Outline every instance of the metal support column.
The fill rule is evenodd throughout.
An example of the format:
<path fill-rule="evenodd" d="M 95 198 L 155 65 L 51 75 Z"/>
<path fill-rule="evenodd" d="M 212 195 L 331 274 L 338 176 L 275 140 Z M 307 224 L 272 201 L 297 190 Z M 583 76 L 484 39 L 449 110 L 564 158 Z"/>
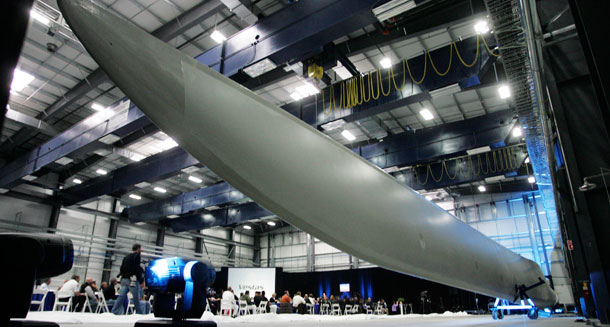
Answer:
<path fill-rule="evenodd" d="M 230 267 L 236 267 L 236 259 L 235 261 L 236 255 L 235 256 L 236 249 L 236 245 L 232 244 L 228 244 L 228 255 L 227 253 L 228 260 L 228 264 L 226 264 Z M 231 229 L 228 233 L 228 237 L 229 241 L 234 241 L 235 239 L 235 230 Z"/>
<path fill-rule="evenodd" d="M 155 244 L 157 248 L 156 247 L 155 254 L 158 255 L 163 255 L 163 250 L 158 248 L 162 248 L 164 245 L 165 236 L 165 232 L 166 230 L 164 226 L 160 226 L 157 230 L 156 239 Z"/>
<path fill-rule="evenodd" d="M 255 235 L 254 234 L 253 241 L 255 248 L 253 251 L 253 265 L 256 267 L 261 267 L 261 258 L 260 235 Z"/>
<path fill-rule="evenodd" d="M 310 234 L 306 234 L 306 245 L 307 263 L 307 267 L 306 265 L 307 272 L 313 272 L 315 269 L 315 238 Z"/>
<path fill-rule="evenodd" d="M 525 214 L 530 242 L 532 249 L 534 260 L 537 264 L 540 264 L 540 257 L 539 252 L 538 245 L 535 233 L 535 228 L 530 208 L 529 200 L 527 195 L 523 195 L 522 197 L 524 208 L 524 214 Z"/>
<path fill-rule="evenodd" d="M 102 277 L 101 280 L 109 282 L 111 276 L 111 272 L 114 259 L 114 252 L 110 250 L 107 250 L 105 256 L 103 267 Z M 119 220 L 117 219 L 111 219 L 108 232 L 108 248 L 114 248 L 118 230 Z M 118 200 L 114 198 L 111 208 L 112 213 L 116 212 Z"/>
<path fill-rule="evenodd" d="M 55 229 L 57 228 L 58 224 L 59 217 L 61 210 L 61 202 L 57 204 L 52 206 L 48 227 L 49 228 L 48 233 L 55 233 Z"/>

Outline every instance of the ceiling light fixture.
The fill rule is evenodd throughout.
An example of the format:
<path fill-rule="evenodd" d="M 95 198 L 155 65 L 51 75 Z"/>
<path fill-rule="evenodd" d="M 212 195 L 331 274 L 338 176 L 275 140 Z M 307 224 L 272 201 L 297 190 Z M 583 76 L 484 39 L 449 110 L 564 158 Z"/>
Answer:
<path fill-rule="evenodd" d="M 167 218 L 172 219 L 178 218 L 179 216 L 180 215 L 171 214 L 173 215 L 168 215 Z"/>
<path fill-rule="evenodd" d="M 220 31 L 216 30 L 215 30 L 211 33 L 210 37 L 216 42 L 219 43 L 219 44 L 223 42 L 227 39 Z"/>
<path fill-rule="evenodd" d="M 96 111 L 102 111 L 106 109 L 107 108 L 102 105 L 98 103 L 95 102 L 91 104 L 91 108 Z"/>
<path fill-rule="evenodd" d="M 142 197 L 136 194 L 131 194 L 130 193 L 129 198 L 136 200 L 141 200 L 142 198 Z"/>
<path fill-rule="evenodd" d="M 314 85 L 308 82 L 305 82 L 304 84 L 300 86 L 295 88 L 295 91 L 299 94 L 304 98 L 318 93 L 320 92 Z"/>
<path fill-rule="evenodd" d="M 373 9 L 373 13 L 380 22 L 382 22 L 393 17 L 395 17 L 412 9 L 416 7 L 416 4 L 414 0 L 392 0 L 388 2 Z"/>
<path fill-rule="evenodd" d="M 304 97 L 302 96 L 298 92 L 294 92 L 289 95 L 296 101 L 298 101 L 302 99 Z"/>
<path fill-rule="evenodd" d="M 354 141 L 356 138 L 351 132 L 347 130 L 343 130 L 341 133 L 343 137 L 349 141 Z"/>
<path fill-rule="evenodd" d="M 191 175 L 188 178 L 188 180 L 193 182 L 196 183 L 202 183 L 202 179 L 199 178 Z"/>
<path fill-rule="evenodd" d="M 505 99 L 511 97 L 511 93 L 510 89 L 508 85 L 502 85 L 498 87 L 498 92 L 501 99 Z"/>
<path fill-rule="evenodd" d="M 388 57 L 383 57 L 379 62 L 381 66 L 385 69 L 390 68 L 392 65 L 392 60 Z"/>
<path fill-rule="evenodd" d="M 33 9 L 30 12 L 30 17 L 35 20 L 45 25 L 49 26 L 51 20 L 42 14 Z"/>
<path fill-rule="evenodd" d="M 487 21 L 479 21 L 475 23 L 474 28 L 476 33 L 479 34 L 484 34 L 490 31 Z"/>
<path fill-rule="evenodd" d="M 243 228 L 247 230 L 251 230 L 252 228 L 252 227 L 248 225 L 244 225 Z"/>
<path fill-rule="evenodd" d="M 423 109 L 420 111 L 420 115 L 425 119 L 423 120 L 430 120 L 434 119 L 434 115 L 432 113 L 429 109 Z"/>
<path fill-rule="evenodd" d="M 158 147 L 165 151 L 175 147 L 179 145 L 171 138 L 169 138 L 165 140 L 158 143 Z"/>
<path fill-rule="evenodd" d="M 530 159 L 531 158 L 527 157 L 524 162 L 526 164 L 530 163 Z"/>
<path fill-rule="evenodd" d="M 479 185 L 478 188 L 479 192 L 484 192 L 486 191 L 486 187 L 483 185 Z"/>
<path fill-rule="evenodd" d="M 515 127 L 512 131 L 512 136 L 515 137 L 521 137 L 523 134 L 521 127 Z"/>
<path fill-rule="evenodd" d="M 276 226 L 276 223 L 272 221 L 268 221 L 267 224 L 270 226 Z"/>
<path fill-rule="evenodd" d="M 252 78 L 255 78 L 276 68 L 277 66 L 274 62 L 267 58 L 264 59 L 243 69 L 244 72 Z"/>
<path fill-rule="evenodd" d="M 75 184 L 82 184 L 82 180 L 78 179 L 79 178 L 75 178 L 71 181 Z"/>
<path fill-rule="evenodd" d="M 528 181 L 531 185 L 532 184 L 536 183 L 536 178 L 534 176 L 530 176 L 528 177 Z"/>
<path fill-rule="evenodd" d="M 166 193 L 167 191 L 167 190 L 161 187 L 154 187 L 154 191 L 161 193 Z"/>
<path fill-rule="evenodd" d="M 97 169 L 96 172 L 97 174 L 101 175 L 105 175 L 109 172 L 103 169 Z"/>
<path fill-rule="evenodd" d="M 13 79 L 11 85 L 11 91 L 21 92 L 21 91 L 35 79 L 33 75 L 27 73 L 19 69 L 15 69 L 13 73 Z"/>

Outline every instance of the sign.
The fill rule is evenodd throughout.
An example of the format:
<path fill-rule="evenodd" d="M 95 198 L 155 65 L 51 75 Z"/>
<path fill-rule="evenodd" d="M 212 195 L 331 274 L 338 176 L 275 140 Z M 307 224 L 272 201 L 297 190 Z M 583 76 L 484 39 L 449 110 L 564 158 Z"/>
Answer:
<path fill-rule="evenodd" d="M 276 268 L 229 268 L 228 273 L 228 279 L 227 286 L 231 286 L 237 295 L 246 291 L 246 290 L 250 291 L 250 296 L 253 297 L 255 291 L 265 291 L 267 297 L 271 296 L 275 292 Z"/>

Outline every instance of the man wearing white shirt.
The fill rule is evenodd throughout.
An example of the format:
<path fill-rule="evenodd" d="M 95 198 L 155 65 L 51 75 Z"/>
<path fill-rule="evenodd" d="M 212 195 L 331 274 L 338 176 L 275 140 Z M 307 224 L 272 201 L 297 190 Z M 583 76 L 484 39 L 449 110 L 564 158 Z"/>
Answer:
<path fill-rule="evenodd" d="M 51 283 L 51 279 L 49 278 L 45 280 L 38 286 L 37 290 L 49 291 L 51 290 L 50 285 Z"/>
<path fill-rule="evenodd" d="M 58 291 L 56 297 L 61 301 L 68 301 L 69 298 L 80 295 L 79 290 L 79 286 L 78 284 L 81 278 L 77 275 L 73 275 L 71 279 L 66 282 Z"/>
<path fill-rule="evenodd" d="M 229 303 L 230 303 L 232 309 L 235 317 L 239 312 L 239 308 L 236 302 L 234 293 L 231 286 L 229 286 L 226 291 L 223 292 L 222 297 L 222 302 Z"/>
<path fill-rule="evenodd" d="M 298 313 L 303 314 L 305 313 L 306 309 L 306 303 L 304 299 L 301 295 L 301 292 L 297 292 L 295 296 L 293 298 L 293 308 L 297 310 Z"/>

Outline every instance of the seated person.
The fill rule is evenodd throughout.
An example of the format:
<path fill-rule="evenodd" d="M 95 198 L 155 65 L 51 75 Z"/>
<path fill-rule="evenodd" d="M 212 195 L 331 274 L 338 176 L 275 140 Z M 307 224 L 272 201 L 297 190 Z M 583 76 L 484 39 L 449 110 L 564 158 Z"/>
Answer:
<path fill-rule="evenodd" d="M 292 304 L 295 312 L 299 313 L 300 314 L 305 314 L 306 310 L 306 303 L 304 299 L 301 295 L 302 294 L 299 290 L 293 298 L 293 300 Z"/>
<path fill-rule="evenodd" d="M 261 301 L 262 301 L 262 297 L 260 292 L 258 291 L 256 291 L 255 294 L 254 299 L 253 297 L 254 304 L 257 308 L 259 306 Z"/>
<path fill-rule="evenodd" d="M 98 302 L 97 298 L 95 294 L 95 281 L 91 277 L 87 277 L 85 282 L 81 286 L 79 292 L 82 294 L 86 294 L 86 296 L 82 295 L 83 296 L 80 300 L 79 304 L 85 306 L 82 308 L 87 308 L 85 302 L 88 298 L 89 302 L 89 306 L 91 307 L 91 312 L 95 312 L 97 308 Z"/>
<path fill-rule="evenodd" d="M 283 295 L 280 302 L 283 303 L 291 303 L 292 301 L 292 299 L 291 299 L 288 291 L 286 290 Z"/>
<path fill-rule="evenodd" d="M 80 282 L 80 277 L 77 275 L 73 275 L 70 280 L 67 281 L 60 287 L 56 296 L 59 301 L 66 302 L 71 298 L 73 298 L 72 303 L 72 308 L 69 308 L 69 310 L 74 310 L 75 306 L 75 297 L 80 295 L 78 284 L 79 280 Z"/>
<path fill-rule="evenodd" d="M 106 301 L 106 303 L 109 309 L 114 305 L 117 298 L 116 289 L 116 285 L 118 282 L 116 278 L 112 278 L 110 282 L 110 284 L 106 283 L 105 287 L 103 282 L 102 285 L 102 292 L 104 297 Z"/>
<path fill-rule="evenodd" d="M 237 316 L 239 313 L 239 307 L 237 304 L 237 300 L 235 294 L 234 294 L 231 286 L 229 286 L 226 291 L 223 292 L 221 301 L 226 302 L 224 303 L 230 304 L 232 312 L 233 312 L 233 316 Z"/>
<path fill-rule="evenodd" d="M 39 290 L 49 291 L 51 290 L 50 286 L 51 282 L 51 280 L 52 279 L 48 278 L 44 280 L 43 280 L 41 284 L 36 288 Z"/>

